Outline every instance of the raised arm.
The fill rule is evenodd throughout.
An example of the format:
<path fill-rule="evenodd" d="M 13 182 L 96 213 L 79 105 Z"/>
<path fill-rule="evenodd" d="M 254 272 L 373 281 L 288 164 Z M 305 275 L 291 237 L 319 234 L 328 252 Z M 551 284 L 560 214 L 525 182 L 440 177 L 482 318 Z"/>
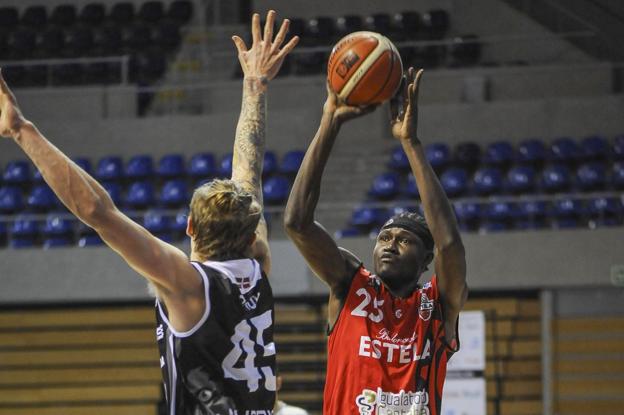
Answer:
<path fill-rule="evenodd" d="M 115 206 L 105 189 L 43 136 L 36 127 L 23 116 L 12 93 L 0 73 L 0 135 L 12 139 L 25 153 L 40 171 L 44 179 L 66 207 L 80 220 L 94 229 L 111 248 L 121 255 L 132 268 L 155 284 L 160 294 L 167 298 L 184 298 L 191 293 L 201 292 L 201 281 L 184 253 L 173 246 L 161 241 L 120 212 Z M 175 309 L 179 311 L 176 315 L 174 324 L 181 329 L 192 322 L 195 317 L 195 308 L 201 308 L 201 304 L 191 302 Z"/>
<path fill-rule="evenodd" d="M 426 157 L 422 144 L 417 135 L 417 122 L 418 110 L 417 105 L 419 85 L 423 70 L 417 72 L 411 67 L 408 71 L 404 88 L 391 104 L 392 130 L 393 136 L 400 141 L 409 161 L 420 194 L 426 220 L 433 237 L 435 248 L 435 271 L 442 300 L 444 305 L 447 337 L 452 338 L 455 334 L 455 325 L 457 317 L 467 298 L 465 250 L 460 235 L 453 210 L 449 201 Z"/>
<path fill-rule="evenodd" d="M 261 32 L 260 17 L 257 13 L 252 16 L 252 45 L 249 50 L 242 39 L 238 35 L 232 38 L 238 51 L 239 60 L 244 74 L 242 103 L 240 116 L 237 127 L 233 153 L 232 179 L 240 184 L 255 197 L 258 202 L 263 206 L 262 183 L 262 171 L 265 148 L 266 102 L 266 92 L 269 81 L 276 76 L 286 56 L 296 45 L 299 37 L 294 37 L 282 48 L 289 26 L 289 20 L 285 19 L 273 42 L 273 29 L 276 13 L 272 10 L 268 12 L 263 36 Z M 266 223 L 262 217 L 256 232 L 256 241 L 254 247 L 254 256 L 259 260 L 265 273 L 269 274 L 271 262 Z"/>
<path fill-rule="evenodd" d="M 338 102 L 337 96 L 328 88 L 328 97 L 323 108 L 323 113 L 318 131 L 307 150 L 301 166 L 295 179 L 286 207 L 284 217 L 284 223 L 287 233 L 304 257 L 313 272 L 335 292 L 341 288 L 344 281 L 352 276 L 357 266 L 357 261 L 346 251 L 340 249 L 322 225 L 314 220 L 314 214 L 320 195 L 322 175 L 338 133 L 343 122 L 347 120 L 370 112 L 375 107 L 365 108 L 349 107 Z"/>

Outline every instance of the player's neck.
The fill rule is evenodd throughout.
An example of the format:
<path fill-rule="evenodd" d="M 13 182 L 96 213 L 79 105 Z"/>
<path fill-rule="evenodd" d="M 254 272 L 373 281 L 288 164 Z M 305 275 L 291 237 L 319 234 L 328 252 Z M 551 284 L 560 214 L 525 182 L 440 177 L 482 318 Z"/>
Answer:
<path fill-rule="evenodd" d="M 411 296 L 415 290 L 419 288 L 418 279 L 410 278 L 394 280 L 384 280 L 381 276 L 380 279 L 384 285 L 392 295 L 392 296 L 400 298 L 406 298 Z"/>

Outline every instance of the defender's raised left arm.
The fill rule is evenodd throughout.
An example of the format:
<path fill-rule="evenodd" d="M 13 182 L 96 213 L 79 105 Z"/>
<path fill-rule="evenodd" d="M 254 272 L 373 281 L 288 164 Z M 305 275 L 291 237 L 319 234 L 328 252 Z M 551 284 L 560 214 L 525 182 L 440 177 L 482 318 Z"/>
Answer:
<path fill-rule="evenodd" d="M 419 85 L 423 70 L 416 72 L 413 67 L 408 69 L 405 85 L 391 104 L 392 130 L 393 136 L 400 141 L 407 156 L 419 190 L 426 221 L 433 236 L 435 248 L 435 271 L 442 301 L 444 306 L 446 333 L 449 340 L 455 337 L 455 326 L 458 315 L 467 298 L 466 270 L 465 251 L 452 207 L 434 172 L 425 155 L 424 148 L 417 135 L 417 105 Z"/>
<path fill-rule="evenodd" d="M 244 74 L 242 106 L 237 126 L 233 152 L 233 158 L 232 179 L 241 185 L 254 196 L 259 203 L 263 206 L 262 183 L 262 171 L 265 148 L 266 106 L 266 94 L 269 81 L 276 76 L 286 56 L 295 46 L 299 39 L 295 36 L 281 48 L 289 28 L 289 20 L 285 19 L 280 28 L 279 32 L 273 41 L 273 29 L 276 13 L 272 10 L 268 12 L 263 35 L 261 32 L 260 17 L 257 13 L 252 16 L 252 46 L 248 49 L 243 40 L 238 35 L 232 38 L 238 51 L 238 57 Z M 254 254 L 261 264 L 265 273 L 269 274 L 270 266 L 270 252 L 268 246 L 268 240 L 266 223 L 263 217 L 258 226 Z"/>

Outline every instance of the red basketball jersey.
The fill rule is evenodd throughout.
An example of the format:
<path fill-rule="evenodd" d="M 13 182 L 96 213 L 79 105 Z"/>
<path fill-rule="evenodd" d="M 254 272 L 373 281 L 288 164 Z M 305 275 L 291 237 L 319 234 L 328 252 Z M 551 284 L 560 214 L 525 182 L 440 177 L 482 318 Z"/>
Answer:
<path fill-rule="evenodd" d="M 395 298 L 382 283 L 380 279 L 361 267 L 353 279 L 343 307 L 328 340 L 328 359 L 323 411 L 324 415 L 372 415 L 391 414 L 414 415 L 439 415 L 448 358 L 459 349 L 456 341 L 446 342 L 442 308 L 439 299 L 436 277 L 416 291 L 409 298 Z"/>

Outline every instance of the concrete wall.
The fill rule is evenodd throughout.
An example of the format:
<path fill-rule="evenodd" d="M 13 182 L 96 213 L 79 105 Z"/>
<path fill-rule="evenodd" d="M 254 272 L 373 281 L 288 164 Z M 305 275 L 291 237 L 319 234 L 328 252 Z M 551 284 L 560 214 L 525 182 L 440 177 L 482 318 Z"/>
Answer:
<path fill-rule="evenodd" d="M 621 227 L 615 229 L 526 232 L 491 234 L 487 235 L 463 234 L 467 255 L 469 286 L 475 290 L 507 290 L 548 288 L 573 290 L 578 293 L 580 288 L 604 288 L 610 286 L 610 270 L 613 265 L 624 265 L 624 253 L 620 248 L 623 232 Z M 0 250 L 0 304 L 49 302 L 116 301 L 147 299 L 146 283 L 107 247 L 89 249 L 23 250 Z M 313 276 L 292 244 L 285 240 L 272 240 L 273 270 L 271 278 L 275 295 L 305 295 L 326 293 L 326 287 Z M 368 266 L 372 266 L 371 255 L 374 241 L 366 238 L 340 240 L 339 244 L 355 252 Z M 621 288 L 611 288 L 613 292 L 621 292 Z"/>

